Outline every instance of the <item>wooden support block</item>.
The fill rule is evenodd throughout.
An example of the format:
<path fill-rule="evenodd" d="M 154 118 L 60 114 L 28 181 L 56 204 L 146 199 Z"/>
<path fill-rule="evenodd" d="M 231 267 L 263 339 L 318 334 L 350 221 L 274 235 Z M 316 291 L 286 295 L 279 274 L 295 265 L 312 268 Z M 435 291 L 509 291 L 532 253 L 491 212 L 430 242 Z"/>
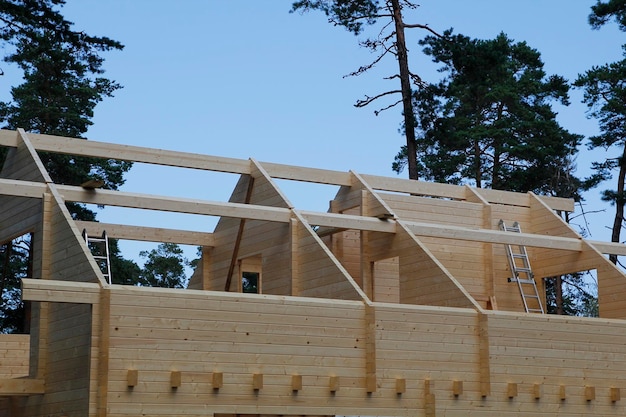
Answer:
<path fill-rule="evenodd" d="M 104 185 L 104 181 L 97 179 L 91 179 L 79 185 L 83 188 L 91 190 L 98 188 L 100 188 Z"/>
<path fill-rule="evenodd" d="M 517 383 L 508 383 L 507 386 L 507 397 L 510 399 L 516 397 L 518 394 L 518 388 Z"/>
<path fill-rule="evenodd" d="M 367 393 L 371 393 L 376 392 L 377 388 L 377 383 L 376 376 L 374 375 L 370 375 L 366 376 L 366 389 Z"/>
<path fill-rule="evenodd" d="M 565 385 L 560 385 L 559 390 L 559 396 L 560 400 L 564 401 L 566 398 L 566 389 Z"/>
<path fill-rule="evenodd" d="M 455 380 L 454 380 L 452 384 L 452 388 L 453 394 L 455 397 L 462 395 L 463 391 L 463 381 Z"/>
<path fill-rule="evenodd" d="M 253 382 L 252 380 L 253 389 L 256 391 L 261 390 L 263 387 L 263 374 L 261 374 L 255 373 L 257 374 L 253 374 Z"/>
<path fill-rule="evenodd" d="M 611 387 L 610 390 L 610 396 L 611 402 L 616 402 L 620 400 L 621 399 L 621 395 L 620 388 L 616 387 Z"/>
<path fill-rule="evenodd" d="M 292 375 L 292 379 L 291 384 L 292 391 L 298 391 L 302 390 L 302 376 L 300 375 Z"/>
<path fill-rule="evenodd" d="M 129 369 L 127 372 L 127 386 L 132 388 L 136 386 L 138 382 L 138 370 L 134 369 Z"/>
<path fill-rule="evenodd" d="M 0 396 L 25 396 L 37 394 L 44 394 L 45 390 L 45 384 L 43 379 L 19 378 L 0 378 Z"/>
<path fill-rule="evenodd" d="M 533 384 L 532 394 L 534 399 L 540 399 L 542 395 L 542 385 L 537 383 Z"/>
<path fill-rule="evenodd" d="M 586 401 L 590 401 L 595 400 L 595 386 L 588 386 L 588 384 L 585 388 L 584 392 L 585 398 Z"/>
<path fill-rule="evenodd" d="M 396 394 L 402 394 L 406 392 L 406 379 L 404 378 L 396 378 Z"/>
<path fill-rule="evenodd" d="M 425 379 L 424 384 L 424 405 L 425 417 L 436 417 L 436 408 L 434 390 L 434 382 L 429 379 Z"/>
<path fill-rule="evenodd" d="M 212 377 L 212 388 L 215 390 L 222 388 L 223 384 L 223 373 L 221 372 L 213 372 Z"/>
<path fill-rule="evenodd" d="M 181 372 L 179 371 L 171 371 L 170 378 L 170 387 L 174 389 L 180 387 L 182 379 Z"/>
<path fill-rule="evenodd" d="M 329 379 L 329 388 L 332 393 L 339 391 L 340 385 L 338 376 L 331 376 Z"/>

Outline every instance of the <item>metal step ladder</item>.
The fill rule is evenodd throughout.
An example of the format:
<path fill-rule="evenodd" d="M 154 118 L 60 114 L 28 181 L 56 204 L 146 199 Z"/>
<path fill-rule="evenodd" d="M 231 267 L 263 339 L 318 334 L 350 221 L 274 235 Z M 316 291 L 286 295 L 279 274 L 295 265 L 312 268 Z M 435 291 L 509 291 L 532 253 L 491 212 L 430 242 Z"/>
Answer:
<path fill-rule="evenodd" d="M 85 228 L 82 233 L 82 234 L 87 246 L 96 262 L 100 268 L 103 275 L 107 282 L 111 285 L 111 273 L 108 238 L 105 230 L 101 236 L 89 236 Z"/>
<path fill-rule="evenodd" d="M 543 305 L 540 297 L 538 291 L 525 246 L 521 245 L 513 245 L 505 244 L 506 251 L 510 269 L 513 276 L 507 279 L 510 282 L 516 282 L 521 295 L 525 311 L 528 313 L 545 313 Z M 521 228 L 518 222 L 514 222 L 511 226 L 506 225 L 505 220 L 500 220 L 499 224 L 501 231 L 510 232 L 521 233 Z"/>

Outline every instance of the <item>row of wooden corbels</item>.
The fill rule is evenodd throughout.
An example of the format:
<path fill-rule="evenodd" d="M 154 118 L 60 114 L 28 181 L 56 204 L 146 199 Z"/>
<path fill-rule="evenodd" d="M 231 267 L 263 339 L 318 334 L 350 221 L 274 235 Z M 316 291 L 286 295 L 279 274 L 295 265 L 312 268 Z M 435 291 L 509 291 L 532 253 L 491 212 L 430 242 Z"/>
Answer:
<path fill-rule="evenodd" d="M 139 377 L 139 371 L 135 369 L 129 369 L 127 372 L 127 384 L 128 388 L 133 388 L 138 385 Z M 222 372 L 213 372 L 211 378 L 211 385 L 214 390 L 218 390 L 223 387 L 224 381 L 224 377 Z M 180 387 L 182 383 L 182 375 L 181 371 L 170 371 L 170 388 L 175 389 Z M 263 374 L 259 373 L 255 373 L 251 375 L 251 386 L 253 390 L 258 391 L 263 389 Z M 328 388 L 330 393 L 334 393 L 340 390 L 340 376 L 328 376 Z M 294 374 L 291 377 L 291 387 L 292 391 L 296 392 L 303 389 L 303 382 L 302 375 Z M 395 388 L 398 395 L 405 393 L 406 389 L 406 380 L 403 378 L 396 378 L 395 383 Z M 368 376 L 366 380 L 367 393 L 376 392 L 376 378 Z M 463 390 L 462 381 L 453 381 L 453 392 L 455 396 L 460 396 Z M 427 392 L 431 386 L 430 380 L 425 380 Z"/>
<path fill-rule="evenodd" d="M 596 390 L 595 386 L 589 385 L 584 385 L 584 399 L 589 402 L 596 400 Z M 619 387 L 609 387 L 609 397 L 611 402 L 618 402 L 621 398 L 621 392 Z M 512 399 L 518 396 L 518 384 L 510 382 L 507 385 L 507 398 Z M 532 395 L 535 400 L 538 400 L 542 398 L 542 384 L 536 383 L 532 385 Z M 565 385 L 559 385 L 559 399 L 564 402 L 567 398 L 567 389 Z"/>
<path fill-rule="evenodd" d="M 175 390 L 182 385 L 182 375 L 181 371 L 170 371 L 170 387 Z M 256 391 L 263 389 L 263 374 L 259 373 L 255 373 L 250 377 L 252 378 L 251 385 L 252 389 Z M 218 390 L 223 387 L 223 372 L 213 372 L 211 380 L 212 388 Z M 138 383 L 138 370 L 131 369 L 127 371 L 127 384 L 129 388 L 135 387 Z M 329 376 L 328 388 L 330 393 L 334 393 L 340 390 L 340 376 Z M 291 375 L 291 388 L 294 393 L 303 389 L 302 375 Z M 507 397 L 510 399 L 517 397 L 519 392 L 519 384 L 511 382 L 507 384 Z M 594 401 L 596 398 L 596 391 L 595 386 L 587 385 L 584 388 L 584 397 L 586 401 Z M 456 397 L 463 395 L 463 381 L 457 380 L 452 380 L 452 394 Z M 395 383 L 395 388 L 396 394 L 401 395 L 406 392 L 406 379 L 402 378 L 396 378 Z M 621 392 L 619 387 L 611 387 L 609 390 L 609 397 L 612 402 L 620 401 L 621 397 Z M 536 383 L 532 385 L 532 395 L 535 400 L 541 399 L 543 393 L 542 384 Z M 366 381 L 367 393 L 376 392 L 376 378 L 367 376 Z M 432 394 L 433 390 L 433 381 L 427 378 L 424 382 L 426 394 Z M 567 390 L 565 385 L 560 385 L 559 390 L 559 398 L 564 402 L 567 398 Z"/>

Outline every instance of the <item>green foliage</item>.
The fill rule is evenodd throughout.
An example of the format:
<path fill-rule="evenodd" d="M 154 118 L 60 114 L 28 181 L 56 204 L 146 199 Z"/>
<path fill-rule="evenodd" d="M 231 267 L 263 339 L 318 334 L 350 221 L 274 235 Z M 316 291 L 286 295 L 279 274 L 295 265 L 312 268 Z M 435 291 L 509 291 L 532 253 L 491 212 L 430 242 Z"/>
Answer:
<path fill-rule="evenodd" d="M 445 76 L 441 82 L 414 93 L 414 107 L 421 137 L 417 145 L 423 171 L 427 179 L 456 184 L 469 183 L 476 186 L 515 191 L 533 191 L 544 194 L 562 194 L 568 188 L 570 195 L 574 194 L 571 160 L 582 137 L 568 132 L 559 125 L 551 106 L 553 102 L 568 105 L 568 83 L 560 76 L 546 76 L 539 53 L 524 42 L 515 43 L 503 33 L 491 40 L 473 39 L 447 31 L 444 38 L 429 36 L 420 42 L 424 47 L 424 51 L 436 63 L 442 64 L 441 71 Z M 405 148 L 396 158 L 394 169 L 401 170 L 406 154 Z"/>
<path fill-rule="evenodd" d="M 620 30 L 626 31 L 626 0 L 614 0 L 602 1 L 598 0 L 596 4 L 591 7 L 592 12 L 589 16 L 589 23 L 593 29 L 598 29 L 609 21 L 613 16 L 619 25 Z"/>
<path fill-rule="evenodd" d="M 329 22 L 336 26 L 343 26 L 349 31 L 357 35 L 362 32 L 364 23 L 368 25 L 374 24 L 379 16 L 379 0 L 302 0 L 293 2 L 291 12 L 299 11 L 306 12 L 312 10 L 318 10 L 324 12 L 329 19 Z"/>
<path fill-rule="evenodd" d="M 140 274 L 139 278 L 138 285 L 143 286 L 175 288 L 186 288 L 188 281 L 185 274 L 185 266 L 189 265 L 189 261 L 183 256 L 183 251 L 178 245 L 170 243 L 162 243 L 157 248 L 150 251 L 144 251 L 140 252 L 140 256 L 147 259 L 143 269 Z"/>
<path fill-rule="evenodd" d="M 115 239 L 109 239 L 109 251 L 111 274 L 112 284 L 129 285 L 136 285 L 140 280 L 141 268 L 134 261 L 123 258 L 120 251 L 118 241 Z"/>
<path fill-rule="evenodd" d="M 597 291 L 597 285 L 594 289 L 595 282 L 589 280 L 588 273 L 577 273 L 565 275 L 560 278 L 560 282 L 556 278 L 546 279 L 547 314 L 559 314 L 572 316 L 595 317 L 599 316 L 598 300 L 596 295 Z M 560 283 L 561 301 L 558 300 L 557 292 L 560 290 L 556 287 Z"/>
<path fill-rule="evenodd" d="M 101 76 L 104 59 L 100 56 L 101 52 L 124 48 L 120 43 L 105 37 L 95 37 L 72 29 L 73 22 L 66 21 L 56 8 L 64 4 L 65 0 L 0 0 L 0 36 L 8 50 L 5 61 L 19 66 L 23 72 L 24 83 L 11 89 L 12 101 L 0 103 L 0 120 L 5 122 L 4 128 L 14 129 L 21 128 L 32 132 L 80 138 L 90 126 L 95 106 L 106 97 L 110 97 L 120 85 Z M 104 181 L 104 188 L 116 189 L 123 184 L 123 174 L 131 168 L 130 162 L 42 153 L 41 158 L 56 183 L 77 185 L 87 180 L 96 178 Z M 75 217 L 87 220 L 93 217 L 84 207 L 80 209 L 73 205 L 69 207 Z"/>
<path fill-rule="evenodd" d="M 29 276 L 30 266 L 30 235 L 25 235 L 4 244 L 0 248 L 0 333 L 22 333 L 25 331 L 24 326 L 24 306 L 20 298 L 20 279 Z"/>
<path fill-rule="evenodd" d="M 616 188 L 603 191 L 602 198 L 615 206 L 615 215 L 612 227 L 612 242 L 619 242 L 624 220 L 624 209 L 626 202 L 626 58 L 617 62 L 600 66 L 595 66 L 583 74 L 579 75 L 574 85 L 584 90 L 583 102 L 587 104 L 589 117 L 596 118 L 599 124 L 600 134 L 589 138 L 588 148 L 592 149 L 599 147 L 613 151 L 614 156 L 601 161 L 593 162 L 592 167 L 595 173 L 586 180 L 586 187 L 591 188 L 603 181 L 611 179 L 614 173 L 617 172 Z M 612 16 L 618 22 L 620 30 L 626 31 L 626 0 L 610 0 L 606 2 L 599 1 L 593 7 L 589 19 L 592 28 L 597 29 L 609 21 Z M 610 259 L 613 263 L 617 263 L 617 255 L 610 255 Z"/>

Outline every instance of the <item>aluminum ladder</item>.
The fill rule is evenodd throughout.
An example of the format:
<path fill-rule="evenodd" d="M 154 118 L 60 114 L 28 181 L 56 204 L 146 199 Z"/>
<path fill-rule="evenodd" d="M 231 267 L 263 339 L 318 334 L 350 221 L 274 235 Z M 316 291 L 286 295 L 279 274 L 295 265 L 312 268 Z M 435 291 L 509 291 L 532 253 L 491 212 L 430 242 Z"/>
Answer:
<path fill-rule="evenodd" d="M 110 258 L 109 251 L 108 238 L 105 230 L 101 236 L 88 236 L 86 229 L 84 229 L 82 234 L 87 246 L 100 269 L 106 281 L 110 284 L 112 283 L 111 278 Z"/>
<path fill-rule="evenodd" d="M 513 276 L 508 278 L 508 282 L 516 282 L 522 299 L 525 312 L 530 313 L 545 313 L 543 305 L 540 297 L 538 291 L 525 246 L 505 244 L 506 251 L 510 269 Z M 499 225 L 501 230 L 508 232 L 521 233 L 521 228 L 518 222 L 514 222 L 511 226 L 507 225 L 504 220 L 500 220 Z"/>

